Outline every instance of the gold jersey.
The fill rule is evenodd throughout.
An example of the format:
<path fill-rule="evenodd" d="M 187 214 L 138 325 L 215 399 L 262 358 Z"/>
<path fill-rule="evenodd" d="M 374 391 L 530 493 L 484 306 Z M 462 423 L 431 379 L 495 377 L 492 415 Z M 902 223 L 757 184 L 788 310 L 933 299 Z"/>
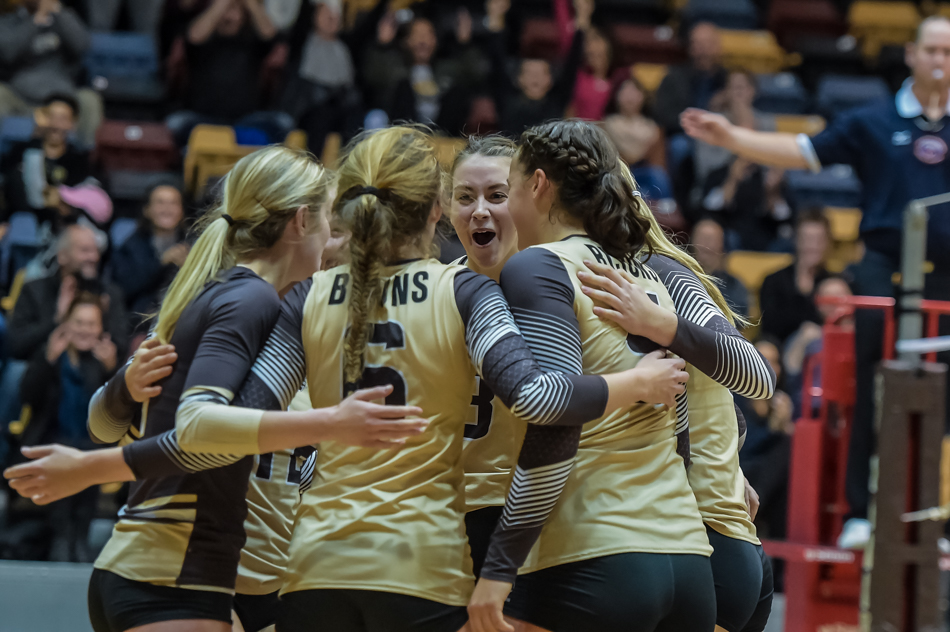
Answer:
<path fill-rule="evenodd" d="M 301 470 L 306 459 L 314 450 L 308 446 L 294 450 L 286 450 L 255 456 L 247 493 L 248 514 L 244 524 L 247 540 L 241 554 L 236 585 L 237 594 L 264 595 L 281 589 L 289 555 L 289 550 L 295 512 L 300 500 L 300 486 Z M 311 408 L 309 392 L 302 388 L 294 398 L 289 410 L 307 410 Z"/>
<path fill-rule="evenodd" d="M 463 461 L 465 480 L 466 511 L 472 511 L 486 507 L 503 505 L 512 479 L 520 445 L 523 441 L 527 426 L 525 422 L 519 419 L 495 397 L 490 388 L 478 377 L 478 390 L 472 399 L 472 411 L 465 430 L 465 440 L 463 448 Z M 469 257 L 462 257 L 457 263 L 468 265 Z"/>
<path fill-rule="evenodd" d="M 326 441 L 319 446 L 313 486 L 304 495 L 296 516 L 284 592 L 326 588 L 346 588 L 406 594 L 450 605 L 466 606 L 474 584 L 463 519 L 465 507 L 462 461 L 463 430 L 470 417 L 473 394 L 477 393 L 475 372 L 465 344 L 465 327 L 456 302 L 454 283 L 461 266 L 446 266 L 434 260 L 420 260 L 385 268 L 382 306 L 378 310 L 366 356 L 365 385 L 391 383 L 396 387 L 388 402 L 421 406 L 430 423 L 425 434 L 409 439 L 401 450 L 370 450 Z M 344 395 L 342 342 L 348 321 L 349 265 L 316 274 L 303 309 L 303 346 L 307 349 L 306 368 L 313 407 L 336 405 Z"/>
<path fill-rule="evenodd" d="M 739 434 L 733 397 L 729 390 L 692 366 L 687 364 L 688 374 L 689 428 L 691 467 L 686 471 L 702 517 L 707 525 L 722 535 L 756 544 L 760 543 L 746 506 L 744 479 L 739 466 L 738 447 Z"/>
<path fill-rule="evenodd" d="M 686 553 L 708 556 L 711 552 L 703 523 L 681 459 L 676 453 L 675 412 L 664 406 L 642 404 L 604 415 L 584 426 L 574 467 L 559 500 L 520 572 L 525 573 L 571 562 L 625 552 Z M 576 273 L 586 269 L 582 261 L 592 259 L 626 269 L 657 303 L 672 310 L 673 302 L 656 273 L 643 264 L 616 261 L 586 236 L 576 235 L 562 241 L 536 246 L 557 256 L 569 279 L 581 338 L 583 374 L 601 375 L 634 368 L 644 353 L 656 347 L 643 339 L 629 336 L 619 326 L 600 320 L 593 312 L 593 302 L 583 294 Z"/>

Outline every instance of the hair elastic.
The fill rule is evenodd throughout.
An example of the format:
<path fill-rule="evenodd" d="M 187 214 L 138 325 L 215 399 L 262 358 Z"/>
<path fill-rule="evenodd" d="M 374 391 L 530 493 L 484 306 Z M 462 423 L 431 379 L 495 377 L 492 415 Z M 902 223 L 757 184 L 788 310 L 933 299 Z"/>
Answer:
<path fill-rule="evenodd" d="M 381 189 L 371 186 L 354 186 L 347 190 L 342 197 L 347 200 L 366 195 L 372 195 L 381 200 L 385 200 L 389 199 L 390 189 Z"/>
<path fill-rule="evenodd" d="M 229 214 L 225 213 L 223 215 L 222 213 L 222 218 L 226 220 L 229 225 L 233 227 L 235 222 L 234 218 L 229 215 Z"/>

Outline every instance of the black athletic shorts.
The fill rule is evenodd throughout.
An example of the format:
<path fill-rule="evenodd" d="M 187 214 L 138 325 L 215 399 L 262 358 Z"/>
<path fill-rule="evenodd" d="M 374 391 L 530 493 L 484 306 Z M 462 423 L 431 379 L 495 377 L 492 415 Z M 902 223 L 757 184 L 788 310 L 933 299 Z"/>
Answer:
<path fill-rule="evenodd" d="M 451 606 L 412 596 L 369 590 L 337 589 L 317 589 L 285 593 L 281 598 L 281 607 L 277 625 L 278 632 L 458 632 L 468 620 L 467 609 L 462 606 Z"/>
<path fill-rule="evenodd" d="M 677 554 L 623 553 L 560 565 L 519 576 L 504 611 L 506 615 L 556 632 L 713 632 L 716 621 L 715 591 L 709 558 L 699 555 Z"/>
<path fill-rule="evenodd" d="M 465 521 L 467 534 L 473 566 L 473 572 L 476 578 L 480 577 L 480 571 L 486 557 L 491 537 L 504 510 L 504 506 L 491 506 L 465 513 Z"/>
<path fill-rule="evenodd" d="M 758 545 L 757 550 L 761 563 L 763 571 L 762 576 L 762 583 L 759 598 L 755 609 L 752 615 L 741 632 L 763 632 L 768 622 L 772 607 L 774 584 L 771 561 L 765 553 L 762 547 Z"/>
<path fill-rule="evenodd" d="M 240 621 L 245 632 L 257 632 L 276 623 L 279 605 L 279 590 L 268 594 L 260 595 L 236 594 L 233 600 L 233 608 Z"/>
<path fill-rule="evenodd" d="M 717 625 L 729 632 L 744 632 L 759 604 L 763 595 L 763 558 L 762 547 L 740 540 L 728 537 L 707 526 L 707 534 L 714 551 L 710 559 L 715 584 L 717 608 Z M 768 589 L 768 603 L 769 611 L 771 604 L 771 587 Z"/>
<path fill-rule="evenodd" d="M 112 572 L 94 569 L 89 583 L 88 602 L 90 621 L 95 632 L 123 632 L 132 628 L 158 622 L 178 620 L 213 620 L 231 623 L 232 595 L 226 593 L 161 586 L 126 579 Z"/>

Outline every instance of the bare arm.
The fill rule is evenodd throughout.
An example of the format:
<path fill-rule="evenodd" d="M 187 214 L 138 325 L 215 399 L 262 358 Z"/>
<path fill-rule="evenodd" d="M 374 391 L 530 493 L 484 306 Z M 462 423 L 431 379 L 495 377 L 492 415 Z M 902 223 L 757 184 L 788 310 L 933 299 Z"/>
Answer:
<path fill-rule="evenodd" d="M 270 41 L 277 34 L 277 30 L 266 13 L 263 4 L 260 0 L 245 0 L 244 3 L 250 17 L 250 21 L 259 37 L 264 41 Z"/>
<path fill-rule="evenodd" d="M 187 37 L 189 43 L 195 45 L 203 44 L 208 41 L 213 34 L 225 12 L 229 9 L 231 0 L 215 0 L 212 4 L 195 19 L 188 28 Z"/>
<path fill-rule="evenodd" d="M 681 114 L 680 121 L 684 131 L 691 137 L 709 144 L 723 147 L 743 158 L 756 163 L 772 166 L 793 169 L 814 168 L 817 159 L 810 161 L 802 151 L 802 146 L 797 135 L 787 133 L 761 132 L 733 125 L 724 116 L 698 109 L 690 108 Z"/>

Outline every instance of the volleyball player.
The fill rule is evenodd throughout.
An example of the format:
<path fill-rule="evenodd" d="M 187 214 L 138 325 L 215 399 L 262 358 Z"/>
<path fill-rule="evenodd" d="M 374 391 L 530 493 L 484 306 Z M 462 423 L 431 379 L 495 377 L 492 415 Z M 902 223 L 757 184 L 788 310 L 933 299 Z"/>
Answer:
<path fill-rule="evenodd" d="M 646 336 L 684 358 L 691 377 L 686 393 L 677 398 L 679 451 L 694 463 L 688 474 L 714 549 L 711 559 L 717 590 L 717 625 L 731 632 L 760 630 L 767 622 L 771 601 L 771 569 L 762 552 L 744 502 L 744 479 L 738 466 L 739 426 L 729 389 L 748 398 L 769 398 L 774 390 L 774 376 L 768 364 L 733 327 L 735 317 L 719 291 L 694 260 L 670 242 L 646 205 L 638 201 L 636 206 L 651 224 L 645 242 L 657 253 L 647 262 L 659 273 L 674 302 L 677 317 L 651 302 L 644 292 L 613 268 L 591 261 L 586 263 L 596 275 L 578 276 L 596 291 L 609 288 L 632 305 L 623 310 L 629 333 Z M 451 220 L 467 253 L 459 262 L 497 279 L 505 262 L 517 251 L 517 234 L 507 207 L 509 166 L 518 146 L 504 137 L 471 138 L 454 162 Z M 489 538 L 499 519 L 523 430 L 503 417 L 505 409 L 497 404 L 489 426 L 481 419 L 466 429 L 465 461 L 467 510 L 466 523 L 477 578 Z M 602 308 L 594 307 L 596 315 L 603 317 Z M 659 336 L 654 331 L 665 324 L 665 329 Z"/>
<path fill-rule="evenodd" d="M 452 183 L 449 217 L 467 254 L 456 262 L 498 281 L 502 267 L 517 250 L 517 233 L 507 209 L 508 188 L 507 179 L 511 159 L 517 149 L 514 142 L 502 136 L 491 136 L 483 138 L 472 137 L 456 157 L 451 170 Z M 466 491 L 466 529 L 473 565 L 474 576 L 478 578 L 491 536 L 500 517 L 517 456 L 526 428 L 494 395 L 486 384 L 479 382 L 477 394 L 473 398 L 474 407 L 465 432 L 463 455 Z"/>
<path fill-rule="evenodd" d="M 715 625 L 715 595 L 706 533 L 680 457 L 676 454 L 675 414 L 669 409 L 640 404 L 602 417 L 575 434 L 534 426 L 528 429 L 502 518 L 495 533 L 469 610 L 473 632 L 513 629 L 501 617 L 501 609 L 517 575 L 504 613 L 514 618 L 551 631 L 712 631 Z M 635 190 L 624 176 L 616 150 L 599 127 L 581 121 L 557 121 L 525 131 L 509 173 L 509 207 L 522 251 L 510 259 L 501 274 L 501 284 L 519 327 L 545 369 L 571 374 L 596 374 L 628 367 L 658 345 L 598 319 L 591 299 L 581 292 L 576 273 L 584 269 L 584 259 L 601 259 L 626 270 L 655 302 L 672 311 L 673 303 L 657 273 L 638 261 L 650 225 L 636 212 Z M 536 447 L 528 438 L 551 431 L 549 441 Z"/>
<path fill-rule="evenodd" d="M 430 137 L 415 128 L 397 127 L 362 136 L 347 154 L 340 169 L 338 214 L 351 233 L 351 264 L 316 274 L 288 294 L 272 337 L 286 344 L 279 350 L 269 342 L 255 364 L 282 363 L 265 384 L 278 408 L 303 380 L 298 369 L 305 366 L 313 405 L 336 400 L 356 385 L 395 384 L 387 402 L 424 402 L 431 422 L 425 434 L 412 439 L 398 452 L 354 449 L 333 441 L 322 442 L 317 457 L 318 482 L 304 494 L 296 519 L 278 626 L 282 631 L 325 629 L 337 632 L 409 630 L 456 632 L 467 620 L 465 608 L 472 585 L 462 517 L 464 507 L 461 455 L 463 432 L 475 387 L 475 368 L 514 414 L 528 421 L 550 425 L 579 424 L 603 412 L 641 400 L 670 402 L 682 388 L 681 360 L 653 360 L 636 369 L 602 377 L 542 373 L 518 333 L 499 289 L 491 280 L 458 266 L 444 266 L 427 257 L 440 215 L 441 172 Z"/>
<path fill-rule="evenodd" d="M 207 225 L 165 298 L 155 327 L 158 339 L 174 343 L 178 365 L 161 386 L 161 393 L 144 405 L 140 413 L 122 370 L 91 403 L 90 430 L 102 442 L 115 442 L 127 434 L 136 440 L 122 448 L 83 453 L 52 449 L 46 457 L 7 472 L 12 488 L 42 504 L 102 481 L 136 480 L 110 541 L 98 559 L 90 584 L 90 617 L 97 632 L 128 630 L 148 625 L 150 630 L 230 631 L 232 598 L 239 553 L 244 543 L 245 496 L 251 460 L 241 456 L 290 448 L 333 437 L 367 445 L 393 445 L 377 434 L 371 423 L 386 415 L 400 417 L 420 411 L 405 407 L 381 408 L 360 399 L 384 397 L 391 389 L 381 388 L 359 393 L 330 410 L 263 414 L 230 407 L 226 422 L 212 402 L 229 402 L 245 378 L 276 319 L 280 306 L 277 289 L 289 286 L 316 270 L 329 230 L 320 206 L 327 201 L 330 175 L 304 153 L 271 146 L 242 159 L 227 176 L 221 207 L 209 213 Z M 138 472 L 167 468 L 175 460 L 180 468 L 172 475 L 140 479 Z M 402 423 L 415 434 L 425 427 L 424 419 Z M 49 481 L 70 467 L 83 475 Z"/>
<path fill-rule="evenodd" d="M 771 566 L 758 540 L 745 499 L 747 483 L 739 467 L 738 452 L 745 420 L 740 423 L 730 390 L 746 397 L 767 399 L 773 395 L 775 378 L 767 362 L 735 328 L 736 318 L 713 281 L 709 280 L 694 261 L 670 242 L 647 208 L 643 209 L 652 226 L 647 238 L 655 253 L 648 261 L 670 291 L 678 316 L 671 319 L 621 272 L 596 261 L 585 262 L 593 273 L 578 272 L 586 294 L 606 306 L 593 308 L 596 315 L 619 323 L 629 334 L 643 336 L 673 351 L 688 361 L 689 385 L 682 399 L 688 412 L 689 482 L 698 503 L 713 552 L 710 559 L 716 587 L 717 625 L 728 632 L 762 632 L 771 610 L 773 584 Z"/>

